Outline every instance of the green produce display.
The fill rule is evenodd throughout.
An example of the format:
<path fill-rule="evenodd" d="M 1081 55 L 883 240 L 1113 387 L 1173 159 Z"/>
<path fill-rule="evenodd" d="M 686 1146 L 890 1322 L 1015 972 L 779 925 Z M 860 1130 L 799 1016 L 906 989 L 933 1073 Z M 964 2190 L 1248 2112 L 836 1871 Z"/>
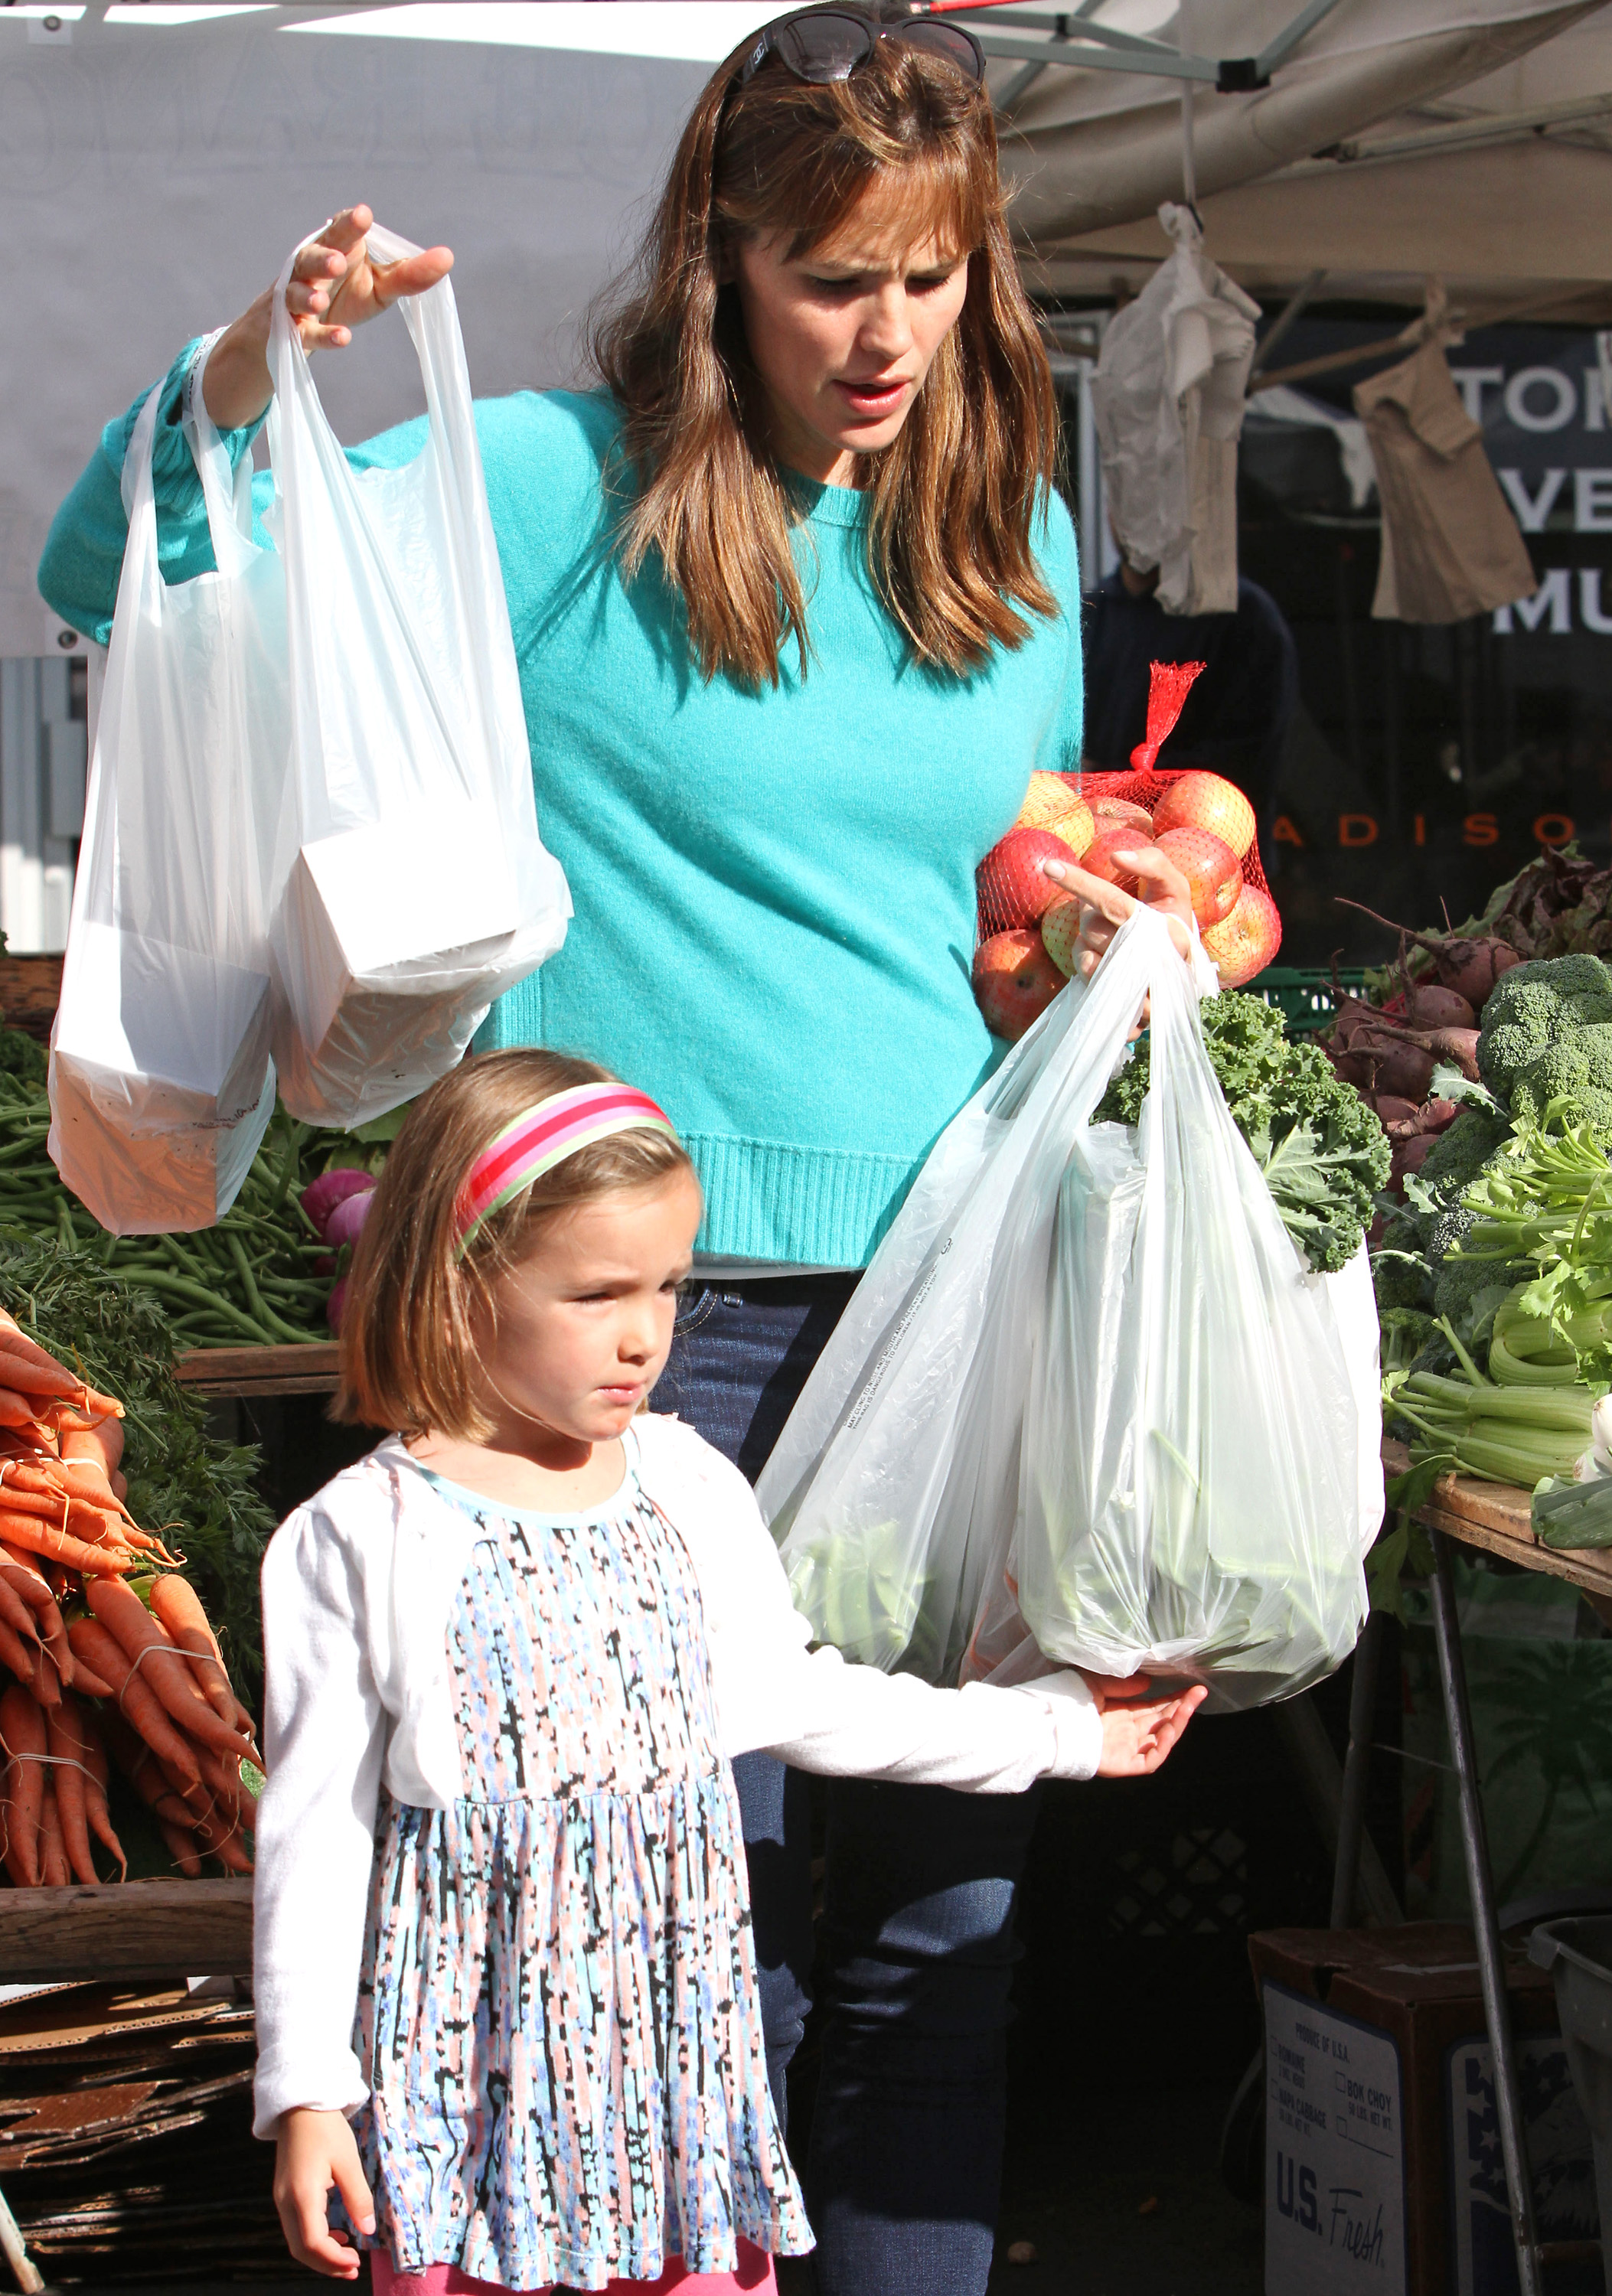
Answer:
<path fill-rule="evenodd" d="M 309 1128 L 278 1109 L 234 1207 L 214 1228 L 180 1234 L 117 1237 L 103 1230 L 62 1181 L 46 1152 L 50 1119 L 42 1050 L 21 1032 L 0 1027 L 0 1230 L 55 1239 L 68 1252 L 87 1252 L 97 1265 L 158 1296 L 168 1314 L 179 1349 L 299 1343 L 331 1338 L 325 1308 L 340 1264 L 300 1204 L 301 1191 L 331 1163 L 374 1164 L 401 1122 L 402 1111 L 348 1135 Z"/>
<path fill-rule="evenodd" d="M 1345 1266 L 1358 1249 L 1377 1195 L 1388 1179 L 1391 1149 L 1381 1122 L 1351 1086 L 1339 1081 L 1324 1053 L 1312 1045 L 1288 1040 L 1280 1013 L 1256 996 L 1230 991 L 1204 1002 L 1199 1011 L 1205 1045 L 1235 1123 L 1257 1160 L 1288 1232 L 1314 1268 L 1330 1273 Z M 1148 1086 L 1148 1050 L 1144 1038 L 1112 1083 L 1095 1119 L 1136 1125 Z"/>
<path fill-rule="evenodd" d="M 243 1696 L 255 1705 L 262 1676 L 258 1581 L 262 1553 L 276 1520 L 259 1493 L 257 1450 L 224 1443 L 208 1432 L 205 1405 L 174 1379 L 175 1326 L 143 1282 L 132 1283 L 108 1270 L 93 1251 L 68 1249 L 48 1236 L 32 1241 L 13 1234 L 0 1236 L 0 1304 L 38 1344 L 123 1404 L 129 1513 L 183 1554 Z"/>

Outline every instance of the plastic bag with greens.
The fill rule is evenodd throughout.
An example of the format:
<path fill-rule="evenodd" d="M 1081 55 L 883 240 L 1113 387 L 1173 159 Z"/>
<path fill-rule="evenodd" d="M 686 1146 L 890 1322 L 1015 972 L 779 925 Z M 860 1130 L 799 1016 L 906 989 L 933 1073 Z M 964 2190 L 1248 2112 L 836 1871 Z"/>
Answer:
<path fill-rule="evenodd" d="M 1219 1704 L 1242 1707 L 1296 1692 L 1334 1669 L 1353 1645 L 1364 1616 L 1362 1414 L 1328 1282 L 1308 1275 L 1225 1102 L 1203 1046 L 1194 991 L 1161 921 L 1144 909 L 1125 924 L 1090 984 L 1072 983 L 942 1137 L 818 1364 L 758 1487 L 801 1604 L 818 1634 L 861 1659 L 944 1679 L 992 1669 L 1030 1632 L 1044 1659 L 1115 1676 L 1142 1670 L 1206 1682 Z M 1147 996 L 1152 1000 L 1150 1086 L 1136 1128 L 1091 1120 Z"/>

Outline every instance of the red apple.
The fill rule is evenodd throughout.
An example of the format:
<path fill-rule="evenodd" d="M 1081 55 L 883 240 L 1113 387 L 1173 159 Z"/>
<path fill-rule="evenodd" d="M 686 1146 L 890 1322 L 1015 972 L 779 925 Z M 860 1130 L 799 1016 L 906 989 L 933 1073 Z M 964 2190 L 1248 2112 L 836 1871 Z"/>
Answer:
<path fill-rule="evenodd" d="M 1192 911 L 1201 929 L 1218 924 L 1233 912 L 1243 884 L 1241 864 L 1223 839 L 1209 831 L 1193 826 L 1166 830 L 1157 840 L 1158 849 L 1170 857 L 1188 879 Z"/>
<path fill-rule="evenodd" d="M 1273 960 L 1280 945 L 1281 923 L 1276 906 L 1269 893 L 1246 883 L 1229 918 L 1202 932 L 1202 946 L 1215 966 L 1222 989 L 1243 986 Z"/>
<path fill-rule="evenodd" d="M 1065 977 L 1048 955 L 1039 931 L 1025 928 L 997 933 L 981 943 L 973 960 L 973 986 L 978 1006 L 991 1033 L 1016 1043 L 1041 1014 L 1065 984 Z"/>
<path fill-rule="evenodd" d="M 1138 875 L 1117 858 L 1119 855 L 1144 857 L 1157 851 L 1147 834 L 1129 826 L 1101 831 L 1082 857 L 1080 865 L 1090 873 L 1114 884 L 1119 890 L 1136 897 L 1142 890 Z"/>
<path fill-rule="evenodd" d="M 1205 828 L 1221 838 L 1239 862 L 1246 857 L 1255 835 L 1255 815 L 1247 799 L 1237 786 L 1221 776 L 1206 771 L 1194 769 L 1172 780 L 1155 807 L 1153 825 L 1156 835 L 1174 828 L 1192 826 Z"/>
<path fill-rule="evenodd" d="M 1040 931 L 1043 946 L 1062 976 L 1073 977 L 1075 965 L 1075 945 L 1078 939 L 1082 902 L 1076 896 L 1061 896 L 1042 916 Z"/>
<path fill-rule="evenodd" d="M 1091 812 L 1074 784 L 1057 773 L 1040 771 L 1033 773 L 1014 828 L 1043 829 L 1062 839 L 1078 857 L 1089 846 L 1094 833 Z"/>
<path fill-rule="evenodd" d="M 1069 844 L 1044 829 L 1015 828 L 1009 831 L 987 855 L 980 868 L 980 893 L 987 917 L 1010 930 L 1032 925 L 1058 894 L 1059 886 L 1041 873 L 1040 864 L 1045 859 L 1073 864 L 1079 857 Z"/>

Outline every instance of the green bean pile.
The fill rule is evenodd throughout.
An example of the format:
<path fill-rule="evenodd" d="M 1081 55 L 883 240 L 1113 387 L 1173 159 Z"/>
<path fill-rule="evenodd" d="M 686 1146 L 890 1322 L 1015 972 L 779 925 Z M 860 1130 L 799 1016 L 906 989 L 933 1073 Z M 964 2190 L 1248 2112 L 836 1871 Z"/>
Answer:
<path fill-rule="evenodd" d="M 186 1348 L 298 1343 L 331 1338 L 325 1309 L 333 1280 L 327 1251 L 300 1207 L 300 1191 L 329 1160 L 340 1136 L 314 1131 L 277 1109 L 235 1204 L 216 1227 L 185 1234 L 119 1237 L 103 1229 L 63 1184 L 45 1152 L 50 1114 L 42 1078 L 0 1069 L 0 1226 L 38 1238 L 53 1234 L 67 1249 L 88 1251 L 101 1266 L 158 1295 L 167 1311 L 177 1346 Z"/>

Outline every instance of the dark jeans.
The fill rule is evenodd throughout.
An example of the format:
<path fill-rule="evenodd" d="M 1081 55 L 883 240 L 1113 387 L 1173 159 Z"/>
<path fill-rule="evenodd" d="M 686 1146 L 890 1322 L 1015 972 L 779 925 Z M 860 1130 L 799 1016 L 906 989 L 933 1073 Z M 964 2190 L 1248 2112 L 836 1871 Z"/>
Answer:
<path fill-rule="evenodd" d="M 821 2062 L 807 2181 L 820 2296 L 983 2296 L 988 2276 L 999 2187 L 1005 2104 L 1005 2036 L 1014 1960 L 1013 1903 L 1039 1796 L 970 1796 L 939 1789 L 837 1780 L 830 1784 L 825 1915 L 827 1979 Z M 755 1480 L 852 1291 L 853 1278 L 832 1276 L 707 1288 L 690 1296 L 654 1405 L 677 1412 Z M 784 2072 L 803 2030 L 811 1957 L 809 1809 L 803 1779 L 768 1756 L 746 1755 L 735 1766 L 745 1828 L 769 2072 L 782 2110 Z"/>

